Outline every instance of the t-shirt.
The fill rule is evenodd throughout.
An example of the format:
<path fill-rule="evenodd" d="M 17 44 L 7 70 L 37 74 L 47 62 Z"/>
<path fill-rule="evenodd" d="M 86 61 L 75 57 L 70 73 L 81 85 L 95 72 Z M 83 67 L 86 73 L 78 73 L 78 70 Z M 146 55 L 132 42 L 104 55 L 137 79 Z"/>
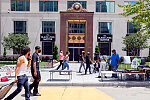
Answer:
<path fill-rule="evenodd" d="M 86 64 L 90 64 L 90 58 L 88 54 L 86 57 Z"/>
<path fill-rule="evenodd" d="M 33 65 L 33 61 L 36 62 L 36 71 L 39 71 L 39 64 L 40 60 L 39 56 L 35 51 L 35 54 L 34 52 L 32 56 L 31 67 L 31 71 L 34 71 Z"/>
<path fill-rule="evenodd" d="M 83 61 L 84 56 L 85 55 L 81 54 L 80 59 L 80 61 Z"/>
<path fill-rule="evenodd" d="M 119 56 L 116 52 L 115 56 L 113 53 L 112 55 L 111 62 L 112 66 L 117 66 L 118 62 L 118 60 L 120 60 Z"/>

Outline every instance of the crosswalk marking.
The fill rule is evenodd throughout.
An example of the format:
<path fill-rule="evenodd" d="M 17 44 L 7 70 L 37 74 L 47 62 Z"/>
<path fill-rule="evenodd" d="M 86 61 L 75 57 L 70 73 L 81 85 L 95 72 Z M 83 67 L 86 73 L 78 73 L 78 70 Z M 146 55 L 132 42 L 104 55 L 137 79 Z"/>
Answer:
<path fill-rule="evenodd" d="M 42 96 L 38 97 L 37 100 L 116 100 L 114 99 L 108 95 L 99 90 L 98 90 L 95 88 L 86 88 L 82 87 L 84 88 L 41 88 L 40 92 Z"/>

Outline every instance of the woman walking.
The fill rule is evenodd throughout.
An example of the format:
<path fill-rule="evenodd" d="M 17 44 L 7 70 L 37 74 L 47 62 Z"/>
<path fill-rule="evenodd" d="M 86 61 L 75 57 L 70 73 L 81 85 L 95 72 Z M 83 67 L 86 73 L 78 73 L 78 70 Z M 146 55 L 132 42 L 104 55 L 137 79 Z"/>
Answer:
<path fill-rule="evenodd" d="M 25 100 L 30 100 L 30 94 L 29 89 L 28 78 L 26 74 L 26 68 L 29 67 L 30 67 L 31 63 L 32 56 L 31 58 L 30 53 L 30 48 L 26 47 L 25 49 L 24 47 L 22 54 L 24 54 L 20 57 L 18 59 L 15 72 L 15 82 L 17 82 L 17 89 L 11 94 L 6 98 L 3 100 L 11 100 L 18 94 L 22 91 L 22 87 L 24 87 L 25 91 Z M 29 62 L 27 61 L 29 60 Z M 27 59 L 28 57 L 28 60 Z"/>
<path fill-rule="evenodd" d="M 64 51 L 60 50 L 59 57 L 60 64 L 57 68 L 56 70 L 58 70 L 61 66 L 62 64 L 62 70 L 63 68 L 63 56 L 64 58 L 63 52 Z"/>
<path fill-rule="evenodd" d="M 67 66 L 67 70 L 69 70 L 69 66 L 68 62 L 69 60 L 69 56 L 70 52 L 68 51 L 67 50 L 66 55 L 64 58 L 64 66 L 62 70 L 64 70 Z"/>

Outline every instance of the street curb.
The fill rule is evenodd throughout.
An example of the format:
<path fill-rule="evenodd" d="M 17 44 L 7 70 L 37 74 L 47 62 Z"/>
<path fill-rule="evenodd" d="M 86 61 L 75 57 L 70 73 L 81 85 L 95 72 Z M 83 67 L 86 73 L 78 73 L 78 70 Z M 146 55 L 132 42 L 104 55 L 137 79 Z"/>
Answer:
<path fill-rule="evenodd" d="M 98 83 L 41 83 L 40 86 L 55 87 L 60 86 L 64 87 L 68 86 L 75 87 L 150 87 L 150 82 L 102 82 Z M 0 83 L 0 86 L 7 85 L 5 84 L 10 84 L 8 82 L 6 83 Z M 31 83 L 30 81 L 29 84 Z"/>
<path fill-rule="evenodd" d="M 77 86 L 82 87 L 150 87 L 150 83 L 148 82 L 144 83 L 138 82 L 140 83 L 126 83 L 124 82 L 120 83 L 116 83 L 112 82 L 110 83 L 103 82 L 99 83 L 43 83 L 39 85 L 42 86 L 68 86 L 79 87 Z"/>

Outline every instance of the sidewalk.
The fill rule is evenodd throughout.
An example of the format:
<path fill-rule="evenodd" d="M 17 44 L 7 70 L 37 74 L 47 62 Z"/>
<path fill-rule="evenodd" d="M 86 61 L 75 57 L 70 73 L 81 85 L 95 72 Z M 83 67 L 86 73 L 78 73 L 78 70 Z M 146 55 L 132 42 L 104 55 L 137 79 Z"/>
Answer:
<path fill-rule="evenodd" d="M 70 67 L 70 70 L 74 71 L 73 72 L 72 80 L 69 80 L 69 76 L 67 75 L 59 75 L 59 73 L 54 73 L 54 78 L 51 82 L 50 80 L 50 76 L 49 69 L 47 70 L 43 70 L 42 68 L 41 73 L 42 80 L 40 84 L 42 86 L 84 86 L 82 87 L 87 86 L 96 86 L 107 87 L 112 86 L 110 87 L 115 86 L 128 87 L 132 86 L 130 87 L 149 87 L 150 85 L 150 81 L 122 81 L 115 79 L 110 78 L 111 76 L 111 74 L 109 74 L 105 75 L 109 78 L 105 79 L 104 79 L 103 83 L 100 78 L 97 78 L 98 74 L 99 73 L 96 73 L 84 75 L 84 70 L 83 68 L 82 71 L 83 73 L 78 73 L 79 69 L 80 63 L 69 63 Z M 7 84 L 13 81 L 15 79 L 13 78 L 8 78 L 11 80 L 8 82 L 0 82 L 0 86 L 6 84 Z M 31 78 L 31 74 L 29 73 L 28 72 L 29 80 L 29 82 Z M 55 66 L 57 66 L 60 64 L 55 64 Z M 50 70 L 56 69 L 56 67 L 52 69 Z M 14 73 L 11 75 L 14 76 Z M 66 74 L 65 72 L 64 74 Z"/>

